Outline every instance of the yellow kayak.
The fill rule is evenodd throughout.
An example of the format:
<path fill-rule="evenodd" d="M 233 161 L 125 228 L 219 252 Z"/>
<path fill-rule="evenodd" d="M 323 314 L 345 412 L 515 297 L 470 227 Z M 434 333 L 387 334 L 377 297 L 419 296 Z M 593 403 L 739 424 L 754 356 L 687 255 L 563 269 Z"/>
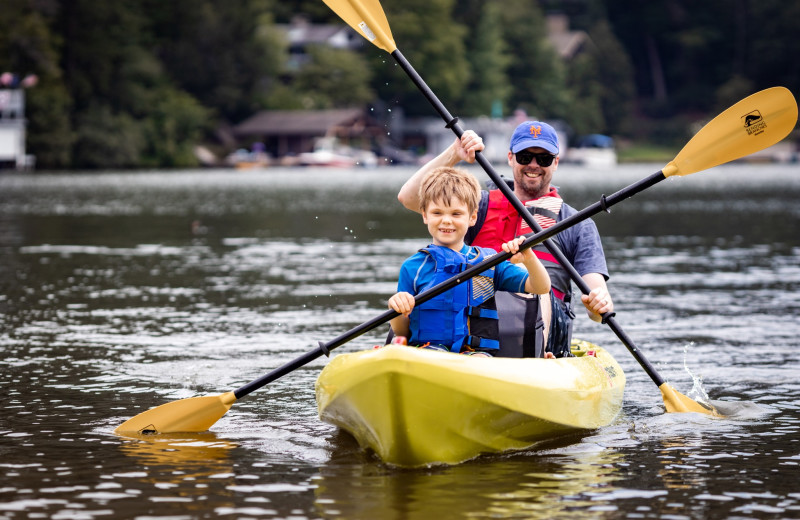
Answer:
<path fill-rule="evenodd" d="M 321 372 L 316 383 L 316 397 L 320 419 L 337 426 L 352 434 L 362 447 L 372 450 L 386 463 L 404 467 L 414 467 L 440 463 L 456 464 L 483 454 L 529 448 L 539 441 L 576 431 L 594 429 L 609 424 L 621 409 L 625 380 L 623 371 L 611 355 L 603 349 L 586 342 L 573 342 L 574 358 L 548 359 L 532 358 L 520 359 L 471 356 L 390 344 L 373 350 L 337 355 Z"/>

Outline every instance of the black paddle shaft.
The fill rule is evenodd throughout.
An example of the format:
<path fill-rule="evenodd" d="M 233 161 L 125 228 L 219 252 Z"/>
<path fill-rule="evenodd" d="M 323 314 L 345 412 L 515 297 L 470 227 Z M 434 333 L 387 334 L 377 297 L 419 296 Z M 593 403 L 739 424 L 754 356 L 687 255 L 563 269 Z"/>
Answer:
<path fill-rule="evenodd" d="M 427 85 L 398 49 L 390 53 L 445 121 L 446 127 L 452 129 L 459 139 L 464 132 L 458 123 L 458 118 L 452 116 L 443 104 Z M 542 229 L 511 189 L 502 179 L 489 162 L 479 151 L 475 153 L 476 160 L 507 199 L 530 227 L 538 234 Z M 614 313 L 607 313 L 602 316 L 602 322 L 607 324 L 633 355 L 658 386 L 665 382 L 640 351 L 629 336 L 623 331 L 614 318 Z M 571 263 L 566 258 L 555 242 L 547 238 L 543 243 L 548 250 L 566 270 L 583 295 L 588 294 L 591 290 Z M 604 210 L 608 211 L 607 199 L 603 196 L 600 203 L 605 205 Z"/>
<path fill-rule="evenodd" d="M 327 343 L 320 342 L 318 347 L 302 356 L 235 390 L 234 395 L 239 399 L 275 380 L 295 370 L 324 355 L 328 355 L 330 351 L 387 322 L 400 314 L 393 310 L 388 310 L 380 315 L 355 327 Z M 523 250 L 545 241 L 562 231 L 577 224 L 654 185 L 667 177 L 660 171 L 609 196 L 605 196 L 599 201 L 544 230 L 527 237 L 518 249 Z M 512 257 L 511 253 L 500 252 L 494 255 L 414 297 L 416 306 L 458 285 Z M 611 317 L 605 320 L 654 381 L 660 386 L 663 381 L 647 360 Z"/>

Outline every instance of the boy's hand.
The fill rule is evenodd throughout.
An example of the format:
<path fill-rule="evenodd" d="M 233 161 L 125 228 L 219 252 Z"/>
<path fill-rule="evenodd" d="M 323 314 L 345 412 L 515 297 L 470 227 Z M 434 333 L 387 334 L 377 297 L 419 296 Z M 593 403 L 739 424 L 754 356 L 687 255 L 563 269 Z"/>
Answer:
<path fill-rule="evenodd" d="M 511 263 L 516 264 L 534 258 L 535 256 L 531 248 L 528 248 L 523 251 L 518 253 L 519 247 L 524 241 L 526 237 L 521 236 L 508 242 L 502 244 L 502 250 L 505 252 L 514 254 L 509 260 Z"/>
<path fill-rule="evenodd" d="M 408 317 L 415 306 L 415 301 L 414 296 L 406 292 L 398 292 L 390 298 L 388 302 L 389 308 L 402 315 Z"/>

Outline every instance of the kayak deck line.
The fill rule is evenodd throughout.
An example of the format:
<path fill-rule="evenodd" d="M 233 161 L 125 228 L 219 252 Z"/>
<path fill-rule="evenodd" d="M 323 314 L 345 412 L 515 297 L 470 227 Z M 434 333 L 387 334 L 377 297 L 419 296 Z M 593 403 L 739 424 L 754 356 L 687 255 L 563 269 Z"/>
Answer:
<path fill-rule="evenodd" d="M 612 356 L 602 348 L 583 342 L 574 347 L 578 357 L 555 359 L 528 358 L 524 359 L 469 356 L 396 345 L 335 356 L 320 374 L 315 387 L 320 419 L 337 426 L 353 435 L 362 448 L 374 451 L 385 463 L 405 467 L 460 463 L 484 453 L 496 453 L 529 448 L 538 442 L 583 430 L 592 430 L 609 424 L 621 410 L 625 381 L 624 373 Z"/>

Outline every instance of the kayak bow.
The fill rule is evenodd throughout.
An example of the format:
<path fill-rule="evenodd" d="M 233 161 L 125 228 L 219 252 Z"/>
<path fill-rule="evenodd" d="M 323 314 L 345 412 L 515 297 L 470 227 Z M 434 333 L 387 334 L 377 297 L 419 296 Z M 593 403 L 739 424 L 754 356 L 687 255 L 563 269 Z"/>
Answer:
<path fill-rule="evenodd" d="M 589 430 L 608 425 L 621 409 L 625 380 L 623 371 L 611 355 L 601 348 L 581 341 L 578 357 L 555 359 L 528 358 L 521 359 L 468 356 L 397 345 L 336 356 L 321 373 L 315 386 L 320 419 L 351 433 L 363 448 L 371 449 L 386 463 L 408 468 L 439 463 L 456 464 L 480 455 L 528 448 L 540 441 L 583 430 Z"/>

